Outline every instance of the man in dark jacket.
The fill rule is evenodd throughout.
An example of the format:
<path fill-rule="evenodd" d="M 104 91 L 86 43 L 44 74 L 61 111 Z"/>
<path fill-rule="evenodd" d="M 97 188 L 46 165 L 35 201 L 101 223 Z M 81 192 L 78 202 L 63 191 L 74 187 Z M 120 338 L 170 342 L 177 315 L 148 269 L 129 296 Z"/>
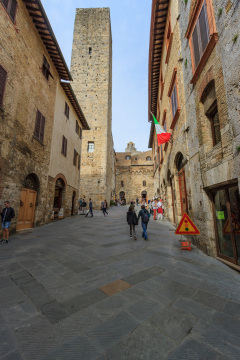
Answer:
<path fill-rule="evenodd" d="M 147 227 L 149 219 L 149 214 L 147 209 L 145 209 L 145 205 L 143 205 L 142 204 L 141 209 L 138 215 L 138 221 L 141 216 L 142 230 L 143 228 L 142 237 L 146 240 L 148 240 L 147 229 Z"/>
<path fill-rule="evenodd" d="M 11 220 L 15 215 L 14 209 L 11 206 L 10 208 L 10 203 L 9 201 L 5 201 L 4 204 L 5 207 L 2 212 L 0 212 L 2 219 L 3 238 L 1 241 L 1 242 L 5 241 L 7 244 L 9 240 L 9 228 L 11 221 Z"/>

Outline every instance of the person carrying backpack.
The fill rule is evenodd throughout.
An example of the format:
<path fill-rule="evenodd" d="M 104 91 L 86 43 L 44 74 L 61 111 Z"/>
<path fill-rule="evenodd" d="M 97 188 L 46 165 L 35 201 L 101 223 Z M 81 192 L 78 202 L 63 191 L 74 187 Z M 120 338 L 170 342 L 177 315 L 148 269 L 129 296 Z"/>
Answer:
<path fill-rule="evenodd" d="M 138 215 L 138 221 L 141 216 L 142 230 L 143 228 L 142 237 L 146 240 L 148 240 L 147 230 L 147 226 L 149 221 L 149 217 L 150 215 L 147 209 L 145 209 L 145 205 L 143 205 L 142 204 L 141 209 Z"/>
<path fill-rule="evenodd" d="M 137 240 L 135 229 L 135 225 L 138 225 L 138 221 L 136 213 L 134 210 L 134 205 L 131 205 L 127 213 L 127 221 L 130 227 L 130 238 L 132 238 L 133 237 L 132 234 L 134 235 L 134 240 Z"/>

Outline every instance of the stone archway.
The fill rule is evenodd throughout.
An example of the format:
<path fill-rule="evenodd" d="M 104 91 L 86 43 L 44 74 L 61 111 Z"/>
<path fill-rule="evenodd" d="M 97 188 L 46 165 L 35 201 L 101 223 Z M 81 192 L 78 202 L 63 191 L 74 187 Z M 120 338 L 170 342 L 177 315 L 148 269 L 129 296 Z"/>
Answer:
<path fill-rule="evenodd" d="M 63 178 L 62 177 L 58 177 L 55 182 L 54 197 L 53 210 L 54 214 L 54 218 L 62 218 L 64 217 L 63 210 L 65 200 L 66 184 Z"/>

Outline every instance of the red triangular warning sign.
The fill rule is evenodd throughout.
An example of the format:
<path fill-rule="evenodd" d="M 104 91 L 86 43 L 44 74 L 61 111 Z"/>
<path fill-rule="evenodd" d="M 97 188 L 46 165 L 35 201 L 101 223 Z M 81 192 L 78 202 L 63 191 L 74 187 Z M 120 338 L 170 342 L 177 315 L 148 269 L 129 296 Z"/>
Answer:
<path fill-rule="evenodd" d="M 175 234 L 184 235 L 199 235 L 200 233 L 200 232 L 193 222 L 185 212 L 175 232 Z"/>

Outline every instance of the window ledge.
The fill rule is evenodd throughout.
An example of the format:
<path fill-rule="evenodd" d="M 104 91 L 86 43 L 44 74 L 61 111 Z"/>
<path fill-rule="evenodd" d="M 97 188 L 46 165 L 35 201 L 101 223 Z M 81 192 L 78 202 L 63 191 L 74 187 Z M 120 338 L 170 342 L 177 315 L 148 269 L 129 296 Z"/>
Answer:
<path fill-rule="evenodd" d="M 37 140 L 43 147 L 44 145 L 44 143 L 38 138 L 34 135 L 33 134 L 33 139 Z"/>
<path fill-rule="evenodd" d="M 177 121 L 180 115 L 181 108 L 178 107 L 176 111 L 175 115 L 172 121 L 170 128 L 171 129 L 173 130 L 175 127 Z"/>
<path fill-rule="evenodd" d="M 195 84 L 203 69 L 210 55 L 216 44 L 218 40 L 218 33 L 213 33 L 211 36 L 211 38 L 205 50 L 197 67 L 194 74 L 192 79 L 190 83 L 193 84 Z"/>
<path fill-rule="evenodd" d="M 167 51 L 165 63 L 167 64 L 169 60 L 171 49 L 173 37 L 173 32 L 172 32 L 169 39 L 169 42 Z"/>

